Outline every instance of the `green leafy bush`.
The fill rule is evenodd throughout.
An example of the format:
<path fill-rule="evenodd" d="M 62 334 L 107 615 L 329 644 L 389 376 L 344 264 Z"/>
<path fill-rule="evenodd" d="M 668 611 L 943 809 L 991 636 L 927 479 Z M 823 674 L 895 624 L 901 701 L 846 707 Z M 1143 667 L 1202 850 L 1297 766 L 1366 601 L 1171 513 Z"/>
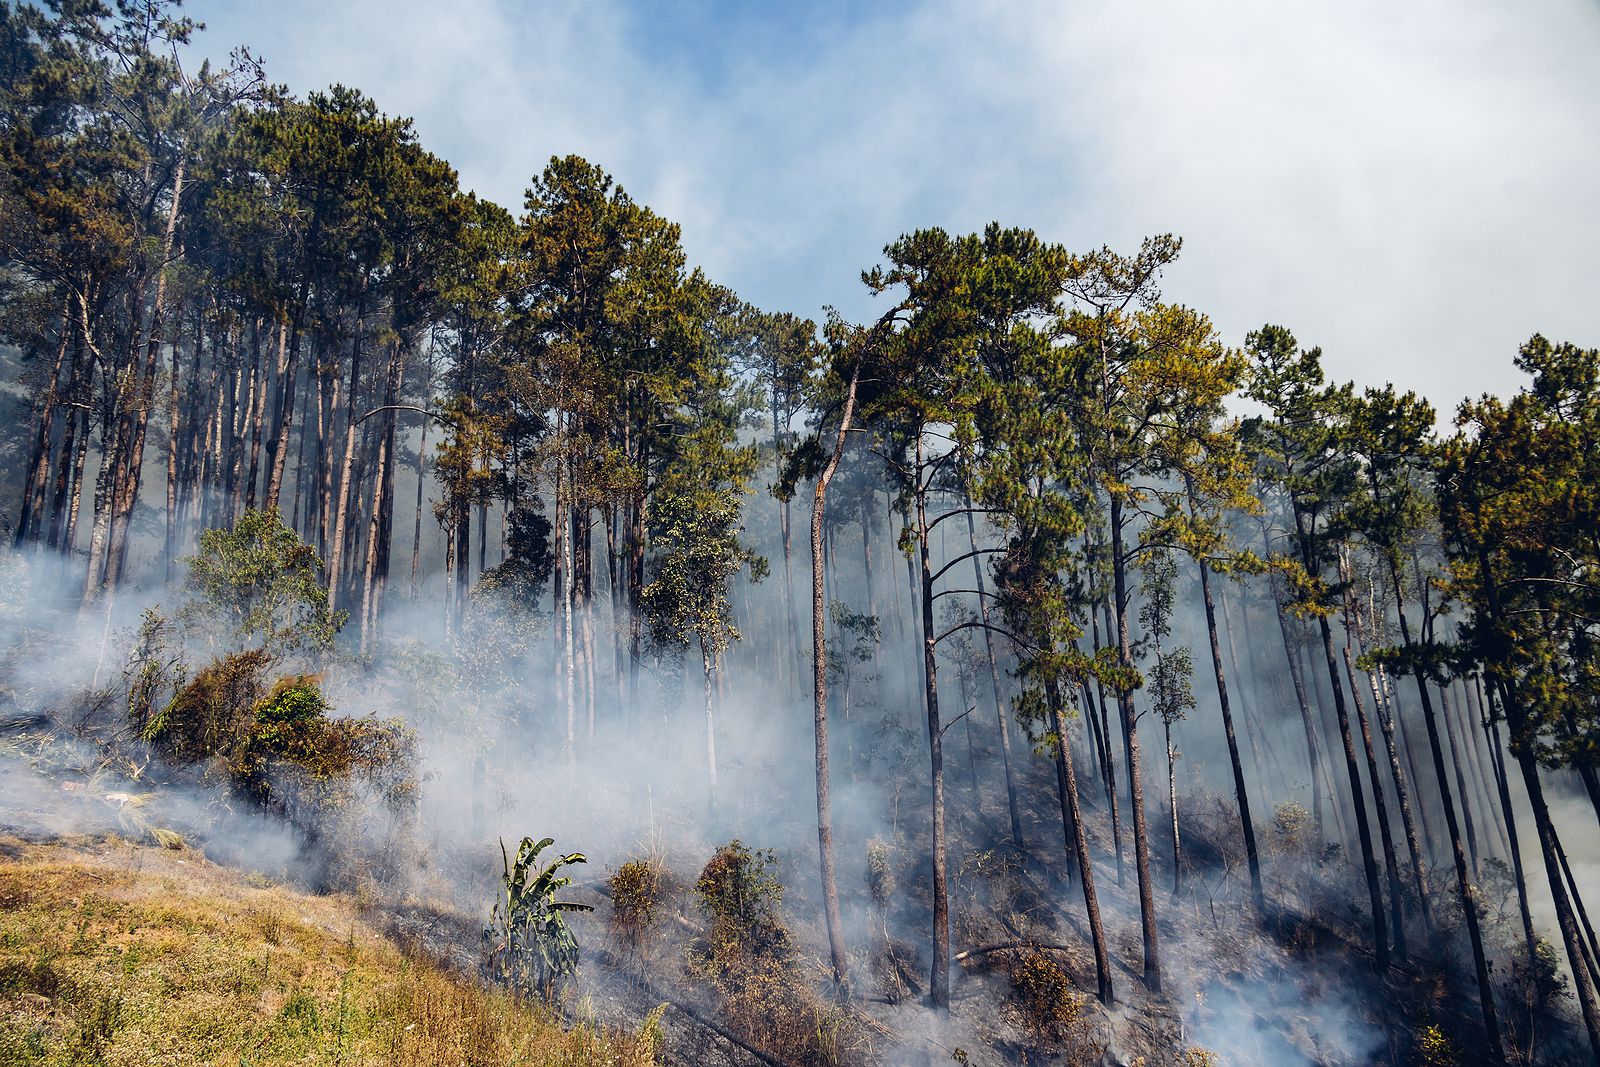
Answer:
<path fill-rule="evenodd" d="M 296 675 L 279 680 L 263 693 L 268 654 L 259 648 L 225 655 L 198 672 L 141 730 L 143 738 L 167 758 L 179 764 L 202 765 L 208 779 L 226 783 L 259 804 L 277 810 L 306 810 L 314 814 L 349 803 L 358 784 L 370 787 L 392 806 L 405 806 L 415 798 L 415 735 L 399 720 L 334 718 L 316 675 Z"/>
<path fill-rule="evenodd" d="M 193 598 L 187 609 L 188 618 L 206 627 L 209 636 L 229 641 L 235 648 L 256 648 L 275 654 L 330 648 L 347 615 L 330 611 L 322 579 L 323 563 L 312 548 L 272 510 L 248 510 L 240 518 L 233 529 L 211 529 L 201 534 L 198 553 L 189 559 L 188 588 Z"/>

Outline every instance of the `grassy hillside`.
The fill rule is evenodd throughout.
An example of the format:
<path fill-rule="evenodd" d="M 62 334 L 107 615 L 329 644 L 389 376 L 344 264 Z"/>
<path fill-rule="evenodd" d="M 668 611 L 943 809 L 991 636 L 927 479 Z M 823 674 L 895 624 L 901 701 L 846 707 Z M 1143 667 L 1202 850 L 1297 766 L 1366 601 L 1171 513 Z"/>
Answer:
<path fill-rule="evenodd" d="M 475 1065 L 649 1064 L 655 1027 L 636 1037 L 585 1025 L 566 1027 L 537 1010 L 444 972 L 406 953 L 363 923 L 347 898 L 306 896 L 242 878 L 187 849 L 137 846 L 120 841 L 35 845 L 0 836 L 0 1064 L 206 1064 Z"/>

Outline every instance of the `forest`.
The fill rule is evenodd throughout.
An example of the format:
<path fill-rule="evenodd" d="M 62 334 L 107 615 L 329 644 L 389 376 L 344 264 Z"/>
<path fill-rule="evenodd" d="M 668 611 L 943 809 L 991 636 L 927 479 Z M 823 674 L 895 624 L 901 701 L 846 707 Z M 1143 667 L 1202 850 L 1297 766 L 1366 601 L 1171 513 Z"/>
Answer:
<path fill-rule="evenodd" d="M 628 195 L 596 161 L 554 155 L 511 208 L 475 196 L 412 129 L 353 86 L 292 95 L 243 47 L 225 65 L 193 62 L 196 25 L 173 0 L 0 2 L 0 520 L 0 831 L 34 843 L 64 834 L 121 835 L 326 895 L 345 894 L 414 951 L 528 1002 L 562 1027 L 596 1026 L 665 1063 L 1563 1064 L 1600 1061 L 1600 943 L 1590 917 L 1600 796 L 1600 351 L 1534 334 L 1512 353 L 1522 386 L 1443 409 L 1391 385 L 1331 381 L 1320 348 L 1271 320 L 1235 339 L 1163 286 L 1183 241 L 1160 233 L 1131 248 L 1072 248 L 1020 225 L 896 234 L 860 275 L 876 317 L 754 307 L 689 262 L 679 226 Z M 65 992 L 51 1022 L 24 1021 L 29 947 L 0 941 L 0 1048 L 24 1063 L 82 1062 L 45 1039 L 80 1009 Z M 577 1061 L 460 1054 L 472 1063 Z"/>

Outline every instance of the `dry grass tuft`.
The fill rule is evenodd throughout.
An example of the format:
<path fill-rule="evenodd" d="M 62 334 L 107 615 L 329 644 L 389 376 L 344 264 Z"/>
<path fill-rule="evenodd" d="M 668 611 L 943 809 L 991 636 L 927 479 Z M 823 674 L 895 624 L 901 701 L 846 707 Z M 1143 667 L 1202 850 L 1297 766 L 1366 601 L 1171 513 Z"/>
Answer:
<path fill-rule="evenodd" d="M 653 1062 L 658 1038 L 655 1026 L 634 1037 L 583 1022 L 567 1028 L 544 1010 L 441 971 L 365 927 L 348 899 L 303 896 L 282 890 L 256 888 L 189 853 L 158 849 L 87 851 L 18 845 L 0 868 L 0 898 L 10 905 L 0 914 L 0 1063 L 45 1066 L 88 1063 L 128 1065 L 247 1062 L 255 1067 L 321 1062 L 349 1065 L 574 1065 L 598 1063 L 637 1067 Z"/>

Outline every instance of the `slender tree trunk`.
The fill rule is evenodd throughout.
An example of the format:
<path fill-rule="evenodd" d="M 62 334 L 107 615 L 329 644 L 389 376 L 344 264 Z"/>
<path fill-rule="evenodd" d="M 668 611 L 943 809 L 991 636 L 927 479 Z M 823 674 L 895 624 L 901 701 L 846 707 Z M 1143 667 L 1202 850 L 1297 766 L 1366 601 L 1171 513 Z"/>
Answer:
<path fill-rule="evenodd" d="M 1258 912 L 1264 909 L 1265 901 L 1259 855 L 1245 778 L 1237 740 L 1222 657 L 1214 602 L 1209 579 L 1209 567 L 1201 560 L 1198 567 L 1207 625 L 1208 636 L 1220 709 L 1229 756 L 1251 884 L 1252 900 Z M 1174 783 L 1174 837 L 1176 843 L 1177 831 Z"/>
<path fill-rule="evenodd" d="M 1483 1018 L 1492 1062 L 1504 1063 L 1505 1056 L 1487 961 L 1484 950 L 1477 905 L 1462 844 L 1461 832 L 1447 774 L 1444 755 L 1425 672 L 1419 664 L 1412 671 L 1420 699 L 1438 786 L 1440 803 L 1445 815 L 1456 875 L 1458 900 L 1462 910 L 1473 956 Z M 1395 609 L 1405 648 L 1411 650 L 1414 644 L 1406 614 L 1398 565 L 1390 560 L 1390 573 L 1395 599 Z M 1600 1053 L 1600 1031 L 1595 1028 L 1600 1019 L 1590 1022 L 1590 1032 L 1596 1051 Z"/>
<path fill-rule="evenodd" d="M 1322 798 L 1325 787 L 1330 789 L 1320 757 L 1317 733 L 1292 633 L 1287 622 L 1283 601 L 1274 580 L 1273 585 L 1275 613 L 1280 629 L 1298 709 L 1300 713 L 1306 739 L 1314 831 L 1319 843 L 1326 840 Z"/>
<path fill-rule="evenodd" d="M 708 809 L 714 812 L 716 808 L 717 794 L 717 764 L 713 691 L 713 662 L 703 634 L 699 638 L 703 672 L 703 687 L 707 761 Z"/>
<path fill-rule="evenodd" d="M 61 384 L 61 374 L 71 336 L 71 294 L 64 299 L 59 341 L 49 383 L 46 389 L 38 417 L 29 464 L 23 480 L 24 490 L 15 537 L 15 544 L 18 548 L 28 540 L 38 540 L 46 489 L 49 482 L 49 458 L 56 410 Z M 65 468 L 68 450 L 64 450 L 58 466 Z"/>
<path fill-rule="evenodd" d="M 164 538 L 165 582 L 170 586 L 175 579 L 178 491 L 178 459 L 182 408 L 181 403 L 180 346 L 175 339 L 171 347 L 171 366 L 168 411 L 168 440 L 166 474 L 166 498 Z M 200 349 L 197 342 L 194 352 L 195 361 L 199 361 Z M 197 310 L 197 320 L 201 314 Z"/>
<path fill-rule="evenodd" d="M 1343 689 L 1339 676 L 1331 629 L 1325 616 L 1319 616 L 1317 622 L 1321 635 L 1342 745 L 1344 750 L 1353 806 L 1373 917 L 1372 921 L 1377 969 L 1381 972 L 1388 968 L 1389 946 L 1383 899 L 1366 802 L 1360 776 Z"/>
<path fill-rule="evenodd" d="M 788 677 L 792 664 L 799 656 L 792 570 L 791 508 L 789 499 L 785 498 L 780 503 L 779 511 L 784 574 L 784 630 L 786 642 L 786 654 L 782 657 L 779 678 Z M 784 454 L 782 448 L 780 418 L 777 399 L 777 375 L 774 367 L 772 415 L 772 438 L 774 453 L 775 485 L 782 481 Z"/>
<path fill-rule="evenodd" d="M 1143 966 L 1146 985 L 1153 992 L 1159 993 L 1163 987 L 1146 822 L 1140 748 L 1137 733 L 1137 716 L 1131 690 L 1119 684 L 1116 688 L 1122 722 L 1129 786 L 1144 954 Z M 1119 664 L 1127 671 L 1134 669 L 1127 613 L 1126 564 L 1123 535 L 1122 503 L 1113 495 L 1110 505 L 1110 529 L 1114 591 L 1113 598 Z"/>
<path fill-rule="evenodd" d="M 1534 815 L 1557 921 L 1568 957 L 1575 995 L 1579 1003 L 1593 1054 L 1600 1061 L 1600 1010 L 1597 1006 L 1595 986 L 1584 957 L 1584 947 L 1562 873 L 1556 831 L 1545 800 L 1535 759 L 1526 746 L 1514 746 L 1520 750 L 1515 753 Z M 1506 699 L 1508 714 L 1515 705 L 1514 699 Z M 1513 737 L 1519 732 L 1514 720 Z"/>
<path fill-rule="evenodd" d="M 569 766 L 576 765 L 576 718 L 575 685 L 576 675 L 573 610 L 575 593 L 572 507 L 562 496 L 558 485 L 558 521 L 561 527 L 561 588 L 562 646 L 566 719 L 566 760 Z M 716 786 L 714 737 L 712 730 L 711 681 L 708 655 L 702 640 L 702 656 L 705 660 L 706 706 L 709 768 L 708 785 L 713 806 Z M 563 484 L 568 497 L 573 493 L 570 458 L 564 455 L 561 462 Z"/>
<path fill-rule="evenodd" d="M 69 492 L 77 487 L 76 474 L 81 474 L 80 462 L 87 436 L 87 413 L 80 413 L 69 409 L 58 462 L 51 506 L 47 546 L 64 554 L 70 554 L 72 545 L 63 543 L 62 536 Z M 84 427 L 80 434 L 80 423 Z"/>
<path fill-rule="evenodd" d="M 876 597 L 871 538 L 872 495 L 870 489 L 865 491 L 867 496 L 861 503 L 861 519 L 864 584 L 867 597 L 867 612 L 876 621 L 880 620 Z M 872 642 L 872 662 L 876 670 L 881 660 L 881 627 L 880 637 Z"/>
<path fill-rule="evenodd" d="M 978 597 L 980 617 L 985 626 L 982 631 L 985 643 L 986 659 L 998 721 L 1012 843 L 1020 850 L 1024 848 L 1009 738 L 1008 709 L 1002 696 L 992 631 L 987 628 L 989 613 L 986 583 L 978 550 L 973 512 L 968 511 L 966 518 Z M 863 524 L 867 520 L 863 510 Z"/>
<path fill-rule="evenodd" d="M 296 315 L 286 326 L 279 325 L 289 336 L 287 355 L 279 374 L 279 403 L 273 430 L 267 446 L 267 482 L 265 501 L 267 509 L 276 510 L 279 505 L 288 449 L 287 444 L 293 425 L 296 389 L 302 341 L 301 317 L 305 303 L 310 274 L 302 280 Z"/>
<path fill-rule="evenodd" d="M 1437 687 L 1440 703 L 1441 717 L 1444 721 L 1452 771 L 1460 800 L 1471 870 L 1475 876 L 1481 872 L 1481 861 L 1469 788 L 1464 774 L 1451 703 L 1445 687 Z"/>
<path fill-rule="evenodd" d="M 413 543 L 411 557 L 410 598 L 415 601 L 419 593 L 418 583 L 423 507 L 426 474 L 425 461 L 427 433 L 430 419 L 423 418 L 417 451 L 415 508 L 414 513 Z"/>
<path fill-rule="evenodd" d="M 1355 661 L 1350 645 L 1345 643 L 1342 653 L 1358 723 L 1362 736 L 1369 781 L 1372 789 L 1376 819 L 1379 827 L 1390 900 L 1390 913 L 1395 953 L 1402 962 L 1406 960 L 1408 952 L 1404 923 L 1402 884 L 1388 816 L 1387 807 L 1368 718 L 1360 691 Z"/>
<path fill-rule="evenodd" d="M 384 412 L 384 426 L 379 438 L 371 513 L 369 519 L 362 587 L 361 648 L 363 654 L 367 653 L 373 640 L 376 623 L 376 606 L 375 597 L 383 518 L 387 514 L 392 472 L 392 453 L 394 438 L 395 411 Z M 400 344 L 392 345 L 389 364 L 385 379 L 384 406 L 392 406 L 396 400 L 403 370 Z"/>
<path fill-rule="evenodd" d="M 1458 679 L 1462 695 L 1457 705 L 1461 713 L 1460 723 L 1479 791 L 1481 810 L 1487 811 L 1494 826 L 1501 855 L 1509 855 L 1509 843 L 1506 825 L 1490 786 L 1490 781 L 1494 778 L 1493 767 L 1487 776 L 1482 766 L 1487 759 L 1487 733 L 1472 729 L 1474 722 L 1486 728 L 1488 720 L 1479 698 L 1479 693 L 1473 678 L 1464 676 Z M 1480 751 L 1486 753 L 1481 758 Z"/>
<path fill-rule="evenodd" d="M 364 316 L 358 313 L 352 348 L 350 382 L 346 397 L 345 438 L 337 489 L 337 497 L 329 545 L 328 568 L 328 608 L 331 613 L 336 609 L 343 570 L 346 533 L 356 487 L 352 485 L 352 469 L 357 450 L 358 400 L 364 329 Z"/>
<path fill-rule="evenodd" d="M 1537 966 L 1537 948 L 1538 940 L 1532 919 L 1519 837 L 1498 726 L 1498 717 L 1495 713 L 1493 689 L 1484 694 L 1486 704 L 1484 727 L 1489 737 L 1489 755 L 1494 772 L 1498 799 L 1506 817 L 1508 832 L 1508 846 L 1517 893 L 1528 963 L 1530 967 Z"/>
<path fill-rule="evenodd" d="M 812 616 L 815 766 L 819 852 L 825 919 L 829 940 L 832 975 L 836 989 L 841 989 L 847 978 L 847 956 L 838 896 L 832 823 L 827 710 L 827 650 L 825 629 L 823 527 L 828 487 L 839 466 L 853 415 L 859 371 L 857 362 L 848 387 L 844 407 L 832 452 L 816 482 L 810 528 L 811 568 L 811 612 Z"/>
<path fill-rule="evenodd" d="M 1172 739 L 1171 722 L 1163 722 L 1165 749 L 1168 773 L 1169 810 L 1172 841 L 1173 875 L 1173 892 L 1175 896 L 1182 891 L 1182 865 L 1181 836 L 1176 785 L 1175 763 L 1178 753 Z"/>
<path fill-rule="evenodd" d="M 90 414 L 85 410 L 80 417 L 77 444 L 67 499 L 66 521 L 61 542 L 61 553 L 70 557 L 76 550 L 78 525 L 83 489 L 83 479 L 90 434 Z"/>
<path fill-rule="evenodd" d="M 1374 705 L 1374 713 L 1379 722 L 1402 819 L 1413 879 L 1413 886 L 1417 896 L 1425 934 L 1432 934 L 1433 923 L 1427 878 L 1422 859 L 1422 852 L 1413 815 L 1408 784 L 1396 746 L 1394 726 L 1381 683 L 1374 672 L 1368 675 Z"/>
<path fill-rule="evenodd" d="M 942 728 L 937 689 L 936 633 L 934 629 L 933 593 L 926 511 L 927 488 L 924 484 L 923 440 L 919 433 L 915 447 L 916 461 L 914 466 L 917 551 L 920 568 L 920 588 L 924 683 L 930 763 L 932 816 L 933 915 L 933 955 L 930 986 L 930 1000 L 935 1011 L 942 1016 L 949 1011 L 949 930 L 947 886 Z"/>
<path fill-rule="evenodd" d="M 1107 792 L 1109 801 L 1112 827 L 1112 848 L 1117 874 L 1118 889 L 1125 887 L 1125 869 L 1122 846 L 1122 826 L 1120 812 L 1120 800 L 1116 782 L 1116 760 L 1109 755 L 1111 729 L 1104 682 L 1097 673 L 1095 681 L 1098 711 L 1108 750 L 1105 768 Z M 1103 646 L 1100 627 L 1100 615 L 1092 604 L 1089 611 L 1093 650 L 1097 657 Z M 1105 636 L 1109 639 L 1112 629 L 1110 622 L 1109 607 L 1102 602 L 1100 609 L 1106 613 L 1107 632 Z M 1086 532 L 1086 555 L 1088 550 L 1088 536 Z"/>
<path fill-rule="evenodd" d="M 1069 742 L 1056 681 L 1050 680 L 1045 684 L 1053 728 L 1057 736 L 1056 756 L 1063 824 L 1069 856 L 1075 859 L 1091 934 L 1091 942 L 1095 958 L 1098 997 L 1103 1005 L 1110 1006 L 1115 1000 L 1109 953 L 1096 891 L 1092 863 L 1082 817 L 1075 767 L 1067 752 Z"/>

